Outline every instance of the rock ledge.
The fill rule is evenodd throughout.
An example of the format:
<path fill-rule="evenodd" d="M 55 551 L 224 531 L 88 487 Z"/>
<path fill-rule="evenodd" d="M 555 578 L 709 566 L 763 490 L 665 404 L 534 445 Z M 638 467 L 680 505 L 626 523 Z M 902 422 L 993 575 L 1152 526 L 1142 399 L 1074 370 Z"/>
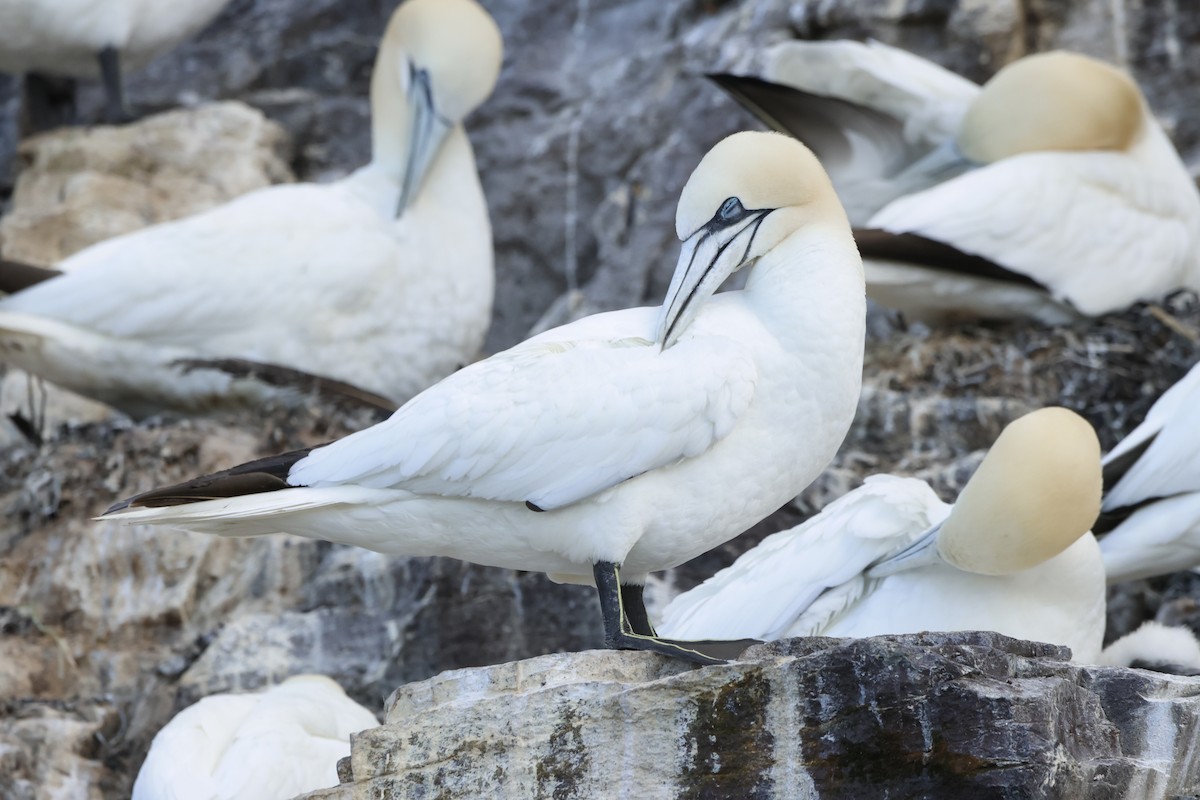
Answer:
<path fill-rule="evenodd" d="M 1139 671 L 1074 665 L 1063 648 L 1019 641 L 988 632 L 878 637 L 864 640 L 796 639 L 755 647 L 735 664 L 697 669 L 650 654 L 598 651 L 558 654 L 494 666 L 453 671 L 399 688 L 389 700 L 385 725 L 354 737 L 349 782 L 305 796 L 311 800 L 363 798 L 574 797 L 852 798 L 871 797 L 1074 798 L 1159 798 L 1200 792 L 1200 763 L 1192 746 L 1200 717 L 1200 680 Z"/>

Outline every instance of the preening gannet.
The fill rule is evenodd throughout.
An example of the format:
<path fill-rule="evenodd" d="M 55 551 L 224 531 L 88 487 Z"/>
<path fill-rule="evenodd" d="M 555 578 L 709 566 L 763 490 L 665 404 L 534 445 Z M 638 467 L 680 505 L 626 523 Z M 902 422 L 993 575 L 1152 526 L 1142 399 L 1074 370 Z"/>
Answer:
<path fill-rule="evenodd" d="M 1200 566 L 1200 365 L 1195 366 L 1153 404 L 1145 419 L 1104 457 L 1105 496 L 1096 530 L 1110 583 L 1157 576 Z"/>
<path fill-rule="evenodd" d="M 490 320 L 494 281 L 490 224 L 471 149 L 460 121 L 492 92 L 501 62 L 501 38 L 495 23 L 474 0 L 408 0 L 396 9 L 383 37 L 371 82 L 373 161 L 337 183 L 275 186 L 253 192 L 208 212 L 122 236 L 90 247 L 56 265 L 64 274 L 0 300 L 0 359 L 73 390 L 140 416 L 166 409 L 204 411 L 252 389 L 219 367 L 225 358 L 262 362 L 348 383 L 400 403 L 476 356 Z"/>
<path fill-rule="evenodd" d="M 300 675 L 260 693 L 213 695 L 179 712 L 155 737 L 133 787 L 132 800 L 280 800 L 338 784 L 337 760 L 350 755 L 350 735 L 379 725 L 373 714 L 347 697 L 338 684 L 321 675 Z"/>
<path fill-rule="evenodd" d="M 12 73 L 37 73 L 72 78 L 102 78 L 107 94 L 106 116 L 109 122 L 118 122 L 126 115 L 122 79 L 122 67 L 136 69 L 198 32 L 214 18 L 230 0 L 12 0 L 0 0 L 0 71 Z"/>
<path fill-rule="evenodd" d="M 779 134 L 739 133 L 722 140 L 702 159 L 681 193 L 676 222 L 682 250 L 664 305 L 595 315 L 555 329 L 465 368 L 417 396 L 386 421 L 327 446 L 268 459 L 133 498 L 109 509 L 130 522 L 161 524 L 231 537 L 283 531 L 402 555 L 454 557 L 485 565 L 545 572 L 557 580 L 597 585 L 609 647 L 654 650 L 703 662 L 738 653 L 747 643 L 675 643 L 655 637 L 640 597 L 646 573 L 677 565 L 733 537 L 793 498 L 829 463 L 849 427 L 859 394 L 865 330 L 865 300 L 860 263 L 844 212 L 822 168 L 807 147 Z M 726 277 L 753 264 L 744 289 L 712 295 Z"/>
<path fill-rule="evenodd" d="M 713 79 L 769 124 L 810 144 L 826 166 L 848 210 L 862 252 L 870 296 L 913 317 L 933 321 L 965 317 L 1034 317 L 1053 323 L 1102 314 L 1185 287 L 1200 288 L 1200 193 L 1133 81 L 1126 74 L 1095 59 L 1066 52 L 1031 55 L 1004 68 L 981 88 L 921 58 L 880 43 L 837 42 L 784 42 L 769 53 L 768 81 L 724 75 Z"/>
<path fill-rule="evenodd" d="M 1049 407 L 1024 416 L 1006 427 L 952 507 L 940 501 L 922 480 L 886 475 L 875 476 L 801 525 L 769 537 L 701 585 L 675 598 L 664 610 L 660 634 L 678 638 L 782 638 L 814 635 L 855 637 L 935 630 L 993 630 L 1014 637 L 1068 645 L 1077 661 L 1089 663 L 1100 653 L 1105 623 L 1105 580 L 1098 548 L 1088 529 L 1098 514 L 1101 484 L 1098 441 L 1090 425 L 1071 411 Z"/>

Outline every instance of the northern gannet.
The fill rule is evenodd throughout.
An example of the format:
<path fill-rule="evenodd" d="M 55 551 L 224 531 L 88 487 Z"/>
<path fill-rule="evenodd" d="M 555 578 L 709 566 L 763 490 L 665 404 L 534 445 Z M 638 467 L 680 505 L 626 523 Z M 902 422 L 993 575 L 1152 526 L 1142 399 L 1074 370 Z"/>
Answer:
<path fill-rule="evenodd" d="M 135 497 L 109 509 L 129 522 L 168 525 L 232 537 L 284 531 L 400 555 L 453 557 L 489 566 L 547 572 L 554 580 L 597 585 L 609 647 L 654 650 L 707 663 L 746 646 L 678 644 L 655 637 L 640 597 L 647 573 L 679 564 L 739 534 L 795 496 L 827 466 L 849 428 L 859 394 L 865 331 L 865 300 L 861 266 L 844 212 L 817 158 L 795 140 L 776 134 L 747 132 L 723 139 L 703 158 L 682 190 L 676 221 L 682 251 L 663 306 L 598 314 L 549 331 L 460 371 L 420 394 L 384 422 L 322 448 L 285 454 Z M 727 276 L 753 264 L 744 289 L 712 295 Z"/>
<path fill-rule="evenodd" d="M 490 224 L 472 150 L 460 121 L 489 95 L 498 77 L 502 45 L 497 25 L 474 0 L 407 0 L 393 13 L 379 49 L 371 84 L 373 156 L 369 164 L 332 185 L 285 184 L 255 191 L 213 210 L 98 243 L 56 265 L 64 273 L 0 300 L 0 360 L 138 416 L 166 409 L 202 411 L 225 402 L 245 385 L 220 368 L 223 359 L 261 362 L 345 382 L 400 403 L 474 358 L 490 321 L 494 281 Z"/>
<path fill-rule="evenodd" d="M 1099 444 L 1091 425 L 1067 409 L 1047 408 L 1029 414 L 1007 425 L 952 507 L 942 502 L 922 480 L 877 474 L 800 526 L 773 535 L 697 587 L 675 598 L 664 610 L 660 633 L 677 638 L 782 638 L 811 635 L 856 637 L 925 631 L 994 630 L 1006 635 L 1070 646 L 1076 661 L 1090 663 L 1100 651 L 1105 623 L 1105 578 L 1098 548 L 1088 529 L 1098 514 L 1101 488 Z"/>
<path fill-rule="evenodd" d="M 1136 630 L 1115 641 L 1103 650 L 1096 663 L 1104 665 L 1146 669 L 1159 672 L 1186 675 L 1200 675 L 1200 642 L 1191 630 L 1183 627 L 1167 626 L 1154 621 L 1147 621 Z"/>
<path fill-rule="evenodd" d="M 105 113 L 108 122 L 122 121 L 126 116 L 121 69 L 137 69 L 199 31 L 216 16 L 230 0 L 173 0 L 165 3 L 160 0 L 0 0 L 0 72 L 44 74 L 70 78 L 101 78 L 105 86 L 107 102 Z"/>
<path fill-rule="evenodd" d="M 1036 317 L 1053 324 L 1121 309 L 1137 301 L 1155 299 L 1181 287 L 1200 289 L 1200 192 L 1133 81 L 1125 73 L 1092 58 L 1061 51 L 1029 56 L 1003 68 L 982 88 L 923 59 L 877 42 L 838 41 L 781 43 L 768 54 L 767 81 L 718 74 L 713 79 L 767 123 L 810 144 L 826 166 L 848 210 L 863 255 L 869 296 L 914 318 L 936 321 L 961 317 Z"/>
<path fill-rule="evenodd" d="M 1195 366 L 1155 402 L 1142 422 L 1104 457 L 1105 495 L 1097 531 L 1110 583 L 1157 576 L 1200 566 L 1200 377 L 1200 365 Z"/>
<path fill-rule="evenodd" d="M 323 675 L 298 675 L 260 693 L 210 695 L 179 713 L 156 735 L 136 779 L 132 794 L 132 800 L 280 800 L 338 784 L 337 761 L 350 755 L 350 735 L 379 725 L 373 714 L 347 697 L 339 685 Z"/>

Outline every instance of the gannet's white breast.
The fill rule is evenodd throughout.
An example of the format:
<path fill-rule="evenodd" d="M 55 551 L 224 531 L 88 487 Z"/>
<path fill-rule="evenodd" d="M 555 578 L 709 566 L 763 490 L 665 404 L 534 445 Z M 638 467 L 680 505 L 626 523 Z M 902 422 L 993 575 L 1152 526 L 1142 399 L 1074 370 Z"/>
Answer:
<path fill-rule="evenodd" d="M 490 226 L 469 143 L 461 128 L 451 134 L 423 192 L 399 219 L 394 219 L 397 186 L 369 166 L 331 185 L 297 184 L 265 188 L 196 216 L 121 236 L 84 250 L 59 265 L 68 274 L 0 300 L 0 348 L 31 323 L 10 315 L 29 315 L 59 326 L 36 347 L 9 348 L 6 357 L 29 371 L 74 390 L 120 406 L 201 408 L 220 399 L 207 397 L 169 364 L 178 358 L 235 357 L 281 365 L 348 382 L 401 402 L 475 356 L 490 320 L 493 280 Z"/>
<path fill-rule="evenodd" d="M 97 53 L 110 46 L 120 51 L 123 66 L 135 69 L 197 32 L 216 16 L 230 0 L 173 0 L 167 3 L 156 0 L 0 0 L 0 71 L 17 73 L 31 71 L 74 77 L 98 77 Z"/>
<path fill-rule="evenodd" d="M 336 761 L 350 754 L 349 734 L 378 725 L 374 715 L 348 698 L 337 684 L 322 676 L 297 676 L 261 693 L 216 695 L 203 699 L 178 714 L 157 734 L 133 788 L 133 800 L 238 800 L 252 797 L 261 800 L 278 800 L 337 784 Z"/>

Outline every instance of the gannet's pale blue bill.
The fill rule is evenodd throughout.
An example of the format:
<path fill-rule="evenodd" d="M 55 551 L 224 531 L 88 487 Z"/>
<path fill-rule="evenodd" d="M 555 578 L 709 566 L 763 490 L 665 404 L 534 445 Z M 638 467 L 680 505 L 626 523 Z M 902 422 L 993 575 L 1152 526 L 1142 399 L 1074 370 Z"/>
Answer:
<path fill-rule="evenodd" d="M 867 578 L 876 579 L 886 577 L 901 572 L 922 567 L 945 563 L 939 552 L 937 545 L 942 522 L 931 528 L 904 549 L 870 567 L 866 572 Z"/>
<path fill-rule="evenodd" d="M 682 243 L 679 259 L 660 312 L 655 341 L 664 349 L 671 346 L 686 328 L 705 300 L 713 294 L 727 278 L 751 261 L 750 252 L 754 237 L 762 221 L 772 211 L 768 210 L 742 211 L 734 221 L 728 222 L 717 216 Z"/>
<path fill-rule="evenodd" d="M 425 175 L 433 162 L 453 124 L 437 113 L 428 72 L 410 63 L 410 80 L 407 94 L 410 116 L 409 146 L 396 216 L 401 216 L 419 190 Z"/>

